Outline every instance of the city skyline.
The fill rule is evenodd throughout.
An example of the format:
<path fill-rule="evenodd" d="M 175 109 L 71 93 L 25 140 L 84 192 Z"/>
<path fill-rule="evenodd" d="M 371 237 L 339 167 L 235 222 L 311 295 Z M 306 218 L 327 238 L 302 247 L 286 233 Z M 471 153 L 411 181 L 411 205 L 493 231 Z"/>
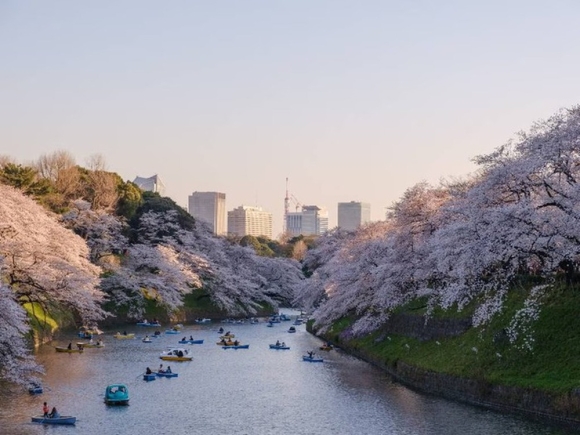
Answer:
<path fill-rule="evenodd" d="M 329 228 L 337 225 L 336 203 L 353 200 L 371 204 L 371 221 L 384 220 L 386 209 L 417 183 L 464 177 L 478 170 L 471 159 L 492 152 L 538 121 L 564 108 L 578 104 L 580 59 L 573 41 L 580 39 L 580 29 L 575 20 L 580 14 L 580 3 L 567 1 L 457 2 L 328 1 L 312 2 L 197 2 L 161 3 L 147 0 L 139 1 L 86 3 L 65 0 L 61 2 L 0 2 L 0 61 L 0 152 L 24 164 L 59 149 L 71 152 L 81 166 L 91 155 L 102 154 L 109 169 L 127 180 L 158 173 L 166 187 L 165 194 L 185 208 L 192 190 L 226 192 L 228 206 L 259 205 L 273 214 L 273 238 L 282 233 L 286 177 L 295 203 L 320 205 L 329 211 Z"/>

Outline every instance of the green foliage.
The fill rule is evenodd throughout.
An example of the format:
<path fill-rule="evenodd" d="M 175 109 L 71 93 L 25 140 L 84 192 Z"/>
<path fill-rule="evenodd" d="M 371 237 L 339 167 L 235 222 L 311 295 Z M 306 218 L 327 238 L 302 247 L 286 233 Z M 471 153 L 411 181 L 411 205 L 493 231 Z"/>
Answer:
<path fill-rule="evenodd" d="M 250 235 L 246 235 L 240 240 L 239 244 L 242 246 L 250 246 L 253 248 L 257 255 L 267 257 L 275 257 L 275 252 L 271 249 L 266 241 L 270 239 L 262 237 L 258 238 L 254 236 Z"/>
<path fill-rule="evenodd" d="M 36 172 L 33 168 L 9 163 L 0 169 L 0 181 L 4 184 L 9 185 L 21 190 L 26 191 L 35 180 L 36 176 Z"/>
<path fill-rule="evenodd" d="M 125 217 L 129 221 L 133 218 L 142 202 L 142 192 L 137 185 L 129 181 L 123 182 L 120 178 L 117 187 L 117 192 L 119 196 L 116 208 L 116 215 Z"/>

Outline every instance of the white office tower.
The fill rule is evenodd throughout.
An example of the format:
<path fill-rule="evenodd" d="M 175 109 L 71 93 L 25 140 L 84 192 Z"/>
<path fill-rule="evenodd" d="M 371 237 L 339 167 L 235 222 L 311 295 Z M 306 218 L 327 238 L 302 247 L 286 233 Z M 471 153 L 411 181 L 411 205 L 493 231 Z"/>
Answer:
<path fill-rule="evenodd" d="M 226 214 L 225 193 L 213 192 L 196 192 L 198 191 L 192 193 L 188 198 L 188 211 L 193 217 L 201 221 L 207 222 L 215 235 L 224 235 L 227 233 L 226 222 Z"/>
<path fill-rule="evenodd" d="M 287 231 L 291 236 L 306 235 L 320 235 L 324 233 L 328 230 L 328 211 L 317 206 L 302 206 L 302 212 L 291 212 L 286 215 L 286 227 Z"/>
<path fill-rule="evenodd" d="M 272 214 L 259 207 L 244 206 L 242 205 L 228 212 L 228 234 L 230 234 L 242 237 L 246 235 L 261 236 L 272 238 Z"/>
<path fill-rule="evenodd" d="M 146 178 L 137 176 L 132 182 L 137 185 L 141 190 L 159 193 L 163 197 L 165 193 L 165 187 L 158 175 L 153 175 L 152 177 Z"/>
<path fill-rule="evenodd" d="M 350 202 L 344 202 L 338 203 L 338 227 L 345 230 L 350 231 L 355 230 L 364 224 L 370 222 L 370 204 L 366 203 L 352 201 Z"/>

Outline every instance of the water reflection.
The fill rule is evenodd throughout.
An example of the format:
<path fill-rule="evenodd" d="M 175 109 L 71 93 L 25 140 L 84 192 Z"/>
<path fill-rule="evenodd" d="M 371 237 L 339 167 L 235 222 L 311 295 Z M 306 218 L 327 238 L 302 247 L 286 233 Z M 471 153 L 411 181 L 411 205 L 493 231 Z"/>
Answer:
<path fill-rule="evenodd" d="M 425 435 L 484 434 L 556 434 L 564 431 L 429 396 L 420 395 L 394 382 L 372 366 L 337 351 L 321 352 L 325 363 L 306 363 L 301 360 L 302 353 L 320 347 L 321 341 L 305 332 L 304 326 L 298 326 L 296 334 L 287 334 L 288 321 L 269 328 L 263 323 L 255 325 L 227 325 L 241 342 L 250 344 L 250 349 L 224 350 L 215 345 L 218 325 L 187 325 L 180 335 L 163 335 L 148 345 L 138 340 L 116 340 L 109 334 L 104 336 L 106 347 L 102 349 L 86 349 L 83 354 L 55 353 L 53 346 L 42 346 L 37 355 L 48 370 L 44 381 L 48 391 L 40 396 L 30 396 L 24 392 L 0 392 L 4 407 L 0 409 L 0 433 L 19 435 L 68 433 L 95 434 L 213 434 L 222 433 L 245 434 L 367 434 Z M 204 339 L 203 345 L 187 345 L 195 357 L 192 362 L 170 363 L 178 378 L 144 382 L 141 377 L 146 367 L 156 368 L 160 365 L 159 353 L 168 346 L 175 346 L 183 335 Z M 38 413 L 45 399 L 52 406 L 57 405 L 61 413 L 77 415 L 77 428 L 40 426 L 29 423 L 31 415 Z M 131 399 L 129 407 L 107 407 L 103 401 L 106 384 L 122 382 L 129 386 Z M 284 340 L 292 349 L 282 351 L 269 349 L 268 344 Z M 135 327 L 128 330 L 142 336 L 152 331 Z M 61 344 L 72 338 L 64 336 Z"/>

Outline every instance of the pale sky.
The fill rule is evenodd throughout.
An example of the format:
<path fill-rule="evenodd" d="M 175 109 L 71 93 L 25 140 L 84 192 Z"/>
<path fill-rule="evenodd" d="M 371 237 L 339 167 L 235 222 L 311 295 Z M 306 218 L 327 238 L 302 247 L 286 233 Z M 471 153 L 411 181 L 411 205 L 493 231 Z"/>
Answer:
<path fill-rule="evenodd" d="M 323 206 L 329 209 L 331 227 L 336 225 L 337 202 L 356 201 L 370 202 L 373 221 L 383 219 L 386 207 L 400 198 L 405 190 L 423 180 L 436 184 L 442 179 L 464 176 L 476 169 L 470 161 L 476 155 L 488 153 L 536 121 L 580 102 L 580 2 L 575 0 L 463 1 L 312 0 L 278 1 L 22 1 L 0 0 L 0 152 L 25 163 L 57 150 L 69 150 L 82 166 L 91 154 L 103 154 L 110 169 L 128 180 L 158 174 L 167 186 L 167 195 L 184 207 L 192 191 L 224 191 L 228 211 L 242 204 L 261 206 L 274 214 L 274 237 L 282 231 L 286 176 L 290 191 L 302 204 Z"/>

